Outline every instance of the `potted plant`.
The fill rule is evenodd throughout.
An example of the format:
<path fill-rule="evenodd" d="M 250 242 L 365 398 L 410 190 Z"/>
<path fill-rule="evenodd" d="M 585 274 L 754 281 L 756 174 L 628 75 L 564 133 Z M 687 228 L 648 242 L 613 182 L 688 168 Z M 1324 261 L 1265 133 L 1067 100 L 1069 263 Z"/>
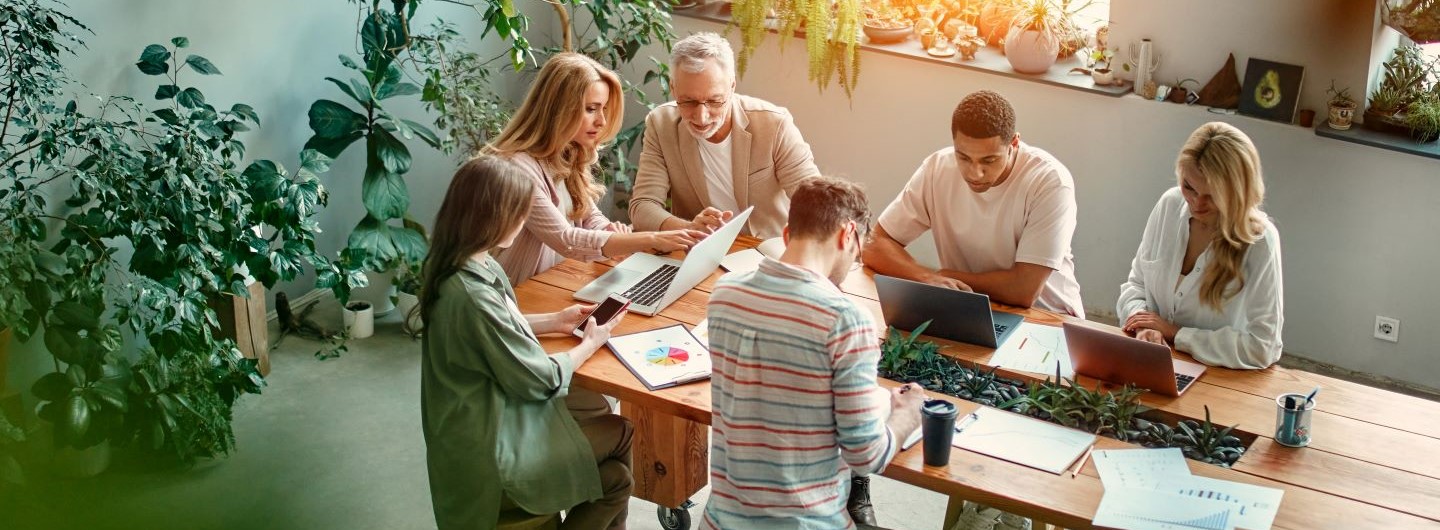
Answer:
<path fill-rule="evenodd" d="M 1440 137 L 1440 95 L 1431 94 L 1412 104 L 1405 115 L 1405 123 L 1410 129 L 1411 136 L 1418 142 L 1424 143 L 1433 142 Z"/>
<path fill-rule="evenodd" d="M 397 298 L 396 305 L 400 315 L 403 331 L 413 336 L 417 335 L 423 326 L 418 310 L 419 302 L 419 295 L 422 283 L 422 264 L 406 262 L 399 270 L 396 277 Z"/>
<path fill-rule="evenodd" d="M 1091 75 L 1096 86 L 1107 86 L 1115 83 L 1114 71 L 1111 67 L 1114 56 L 1114 50 L 1096 47 L 1087 49 L 1080 57 L 1086 66 L 1082 67 L 1072 68 L 1071 72 L 1077 72 Z"/>
<path fill-rule="evenodd" d="M 1046 72 L 1056 61 L 1061 47 L 1060 30 L 1063 14 L 1058 6 L 1051 0 L 1025 0 L 1013 8 L 1011 25 L 1004 40 L 1004 50 L 1008 61 L 1016 72 L 1027 74 L 1038 74 Z"/>
<path fill-rule="evenodd" d="M 1350 128 L 1357 103 L 1350 95 L 1347 88 L 1336 90 L 1333 80 L 1327 92 L 1329 98 L 1329 115 L 1328 124 L 1332 129 L 1341 130 L 1346 130 Z"/>
<path fill-rule="evenodd" d="M 1424 95 L 1435 67 L 1433 61 L 1427 59 L 1418 46 L 1404 45 L 1394 49 L 1391 56 L 1384 62 L 1382 81 L 1371 95 L 1369 108 L 1365 112 L 1363 126 L 1374 131 L 1396 134 L 1407 134 L 1410 130 L 1403 115 L 1409 107 Z"/>

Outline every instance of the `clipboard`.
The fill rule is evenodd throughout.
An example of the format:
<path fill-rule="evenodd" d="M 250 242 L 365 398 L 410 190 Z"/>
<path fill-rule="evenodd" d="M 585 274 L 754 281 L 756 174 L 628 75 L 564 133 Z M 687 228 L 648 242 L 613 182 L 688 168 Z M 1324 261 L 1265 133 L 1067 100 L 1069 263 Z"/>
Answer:
<path fill-rule="evenodd" d="M 606 345 L 621 363 L 648 389 L 652 391 L 711 378 L 712 366 L 710 352 L 703 342 L 681 324 L 674 325 L 646 331 L 611 337 Z"/>

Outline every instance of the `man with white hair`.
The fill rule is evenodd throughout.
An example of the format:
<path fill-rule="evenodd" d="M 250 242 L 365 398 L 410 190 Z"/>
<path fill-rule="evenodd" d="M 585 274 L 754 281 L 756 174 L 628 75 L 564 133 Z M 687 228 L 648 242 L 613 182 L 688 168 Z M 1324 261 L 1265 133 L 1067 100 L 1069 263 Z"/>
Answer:
<path fill-rule="evenodd" d="M 629 211 L 635 231 L 655 231 L 688 228 L 709 232 L 752 205 L 754 210 L 743 233 L 762 238 L 779 237 L 788 217 L 789 196 L 803 178 L 820 175 L 810 150 L 786 109 L 753 97 L 735 94 L 735 56 L 727 40 L 714 33 L 705 32 L 689 36 L 674 44 L 671 60 L 672 92 L 675 100 L 653 109 L 647 117 L 643 145 Z"/>

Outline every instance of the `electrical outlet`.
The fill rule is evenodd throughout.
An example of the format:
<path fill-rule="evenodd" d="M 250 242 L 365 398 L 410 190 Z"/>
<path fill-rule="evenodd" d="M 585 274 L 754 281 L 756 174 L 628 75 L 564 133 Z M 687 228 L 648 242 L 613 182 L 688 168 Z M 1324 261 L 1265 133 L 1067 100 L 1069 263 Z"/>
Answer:
<path fill-rule="evenodd" d="M 1374 333 L 1375 338 L 1395 343 L 1398 343 L 1398 337 L 1400 329 L 1400 321 L 1394 318 L 1377 315 L 1375 320 Z"/>

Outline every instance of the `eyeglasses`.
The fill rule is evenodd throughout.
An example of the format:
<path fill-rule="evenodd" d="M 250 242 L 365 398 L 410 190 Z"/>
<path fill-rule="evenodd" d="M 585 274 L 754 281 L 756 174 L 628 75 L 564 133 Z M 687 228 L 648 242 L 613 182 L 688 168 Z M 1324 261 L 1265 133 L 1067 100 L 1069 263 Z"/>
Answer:
<path fill-rule="evenodd" d="M 727 104 L 727 99 L 723 98 L 718 98 L 705 101 L 689 100 L 677 101 L 677 106 L 682 109 L 688 111 L 696 110 L 702 104 L 710 110 L 715 111 L 721 110 Z"/>

